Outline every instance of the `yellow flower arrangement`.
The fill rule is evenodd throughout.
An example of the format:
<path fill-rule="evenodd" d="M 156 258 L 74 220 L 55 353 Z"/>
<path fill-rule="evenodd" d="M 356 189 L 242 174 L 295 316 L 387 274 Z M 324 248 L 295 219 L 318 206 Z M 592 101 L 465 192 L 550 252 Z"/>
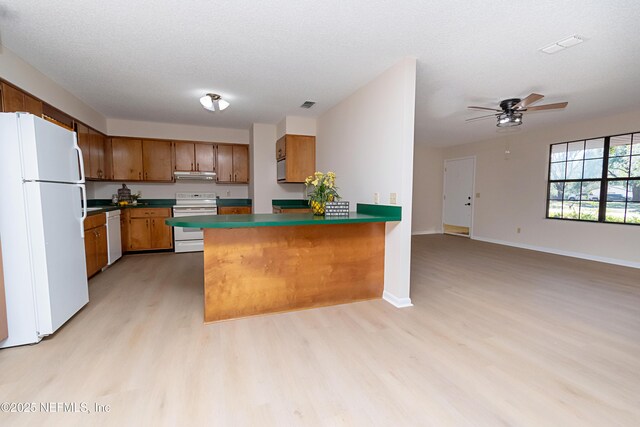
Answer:
<path fill-rule="evenodd" d="M 308 193 L 309 203 L 313 211 L 314 215 L 324 215 L 325 207 L 326 202 L 341 199 L 337 191 L 338 189 L 335 184 L 336 176 L 334 172 L 329 171 L 325 174 L 321 172 L 317 172 L 305 179 L 306 188 L 313 187 L 312 191 Z"/>

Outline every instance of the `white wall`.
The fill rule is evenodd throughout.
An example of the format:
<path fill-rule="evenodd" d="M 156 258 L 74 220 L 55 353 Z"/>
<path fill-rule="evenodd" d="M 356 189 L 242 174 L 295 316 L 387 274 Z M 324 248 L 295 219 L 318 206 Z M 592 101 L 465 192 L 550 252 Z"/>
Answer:
<path fill-rule="evenodd" d="M 287 134 L 298 135 L 306 135 L 315 136 L 317 133 L 317 121 L 315 118 L 295 116 L 286 116 L 277 126 L 277 131 L 276 140 Z"/>
<path fill-rule="evenodd" d="M 252 125 L 250 151 L 250 156 L 252 164 L 251 169 L 252 180 L 250 184 L 249 194 L 253 194 L 253 205 L 254 213 L 272 213 L 272 199 L 299 199 L 304 198 L 304 184 L 285 184 L 277 182 L 275 148 L 277 129 L 277 125 L 255 123 Z"/>
<path fill-rule="evenodd" d="M 599 224 L 545 219 L 549 145 L 554 143 L 636 131 L 640 130 L 640 110 L 619 115 L 559 126 L 535 132 L 514 134 L 504 137 L 483 142 L 452 147 L 444 149 L 445 159 L 476 155 L 476 192 L 481 194 L 475 205 L 473 237 L 478 239 L 632 266 L 640 267 L 640 227 L 629 225 Z M 504 155 L 508 147 L 510 154 Z M 515 230 L 521 228 L 520 234 Z"/>
<path fill-rule="evenodd" d="M 113 119 L 109 118 L 107 121 L 108 134 L 112 136 L 122 136 L 154 138 L 204 141 L 249 144 L 250 139 L 249 129 L 236 129 L 200 126 L 163 123 Z"/>
<path fill-rule="evenodd" d="M 248 198 L 248 186 L 245 184 L 229 185 L 206 182 L 183 182 L 162 184 L 158 183 L 130 182 L 126 182 L 127 186 L 134 193 L 138 191 L 142 191 L 142 198 L 151 199 L 174 199 L 177 192 L 211 192 L 215 193 L 222 198 Z M 111 199 L 112 195 L 117 193 L 117 189 L 121 187 L 122 182 L 87 182 L 87 197 L 90 199 Z"/>
<path fill-rule="evenodd" d="M 6 80 L 68 114 L 102 132 L 106 132 L 107 128 L 105 117 L 63 88 L 48 77 L 26 62 L 6 47 L 0 45 L 0 76 Z"/>
<path fill-rule="evenodd" d="M 392 67 L 318 118 L 317 125 L 317 169 L 325 172 L 331 170 L 337 173 L 337 184 L 340 188 L 340 195 L 354 205 L 358 202 L 373 203 L 373 192 L 381 193 L 381 203 L 387 203 L 391 192 L 397 193 L 398 204 L 402 206 L 403 220 L 399 223 L 387 224 L 385 263 L 385 298 L 396 305 L 409 305 L 412 203 L 414 124 L 416 72 L 416 60 L 408 57 Z"/>
<path fill-rule="evenodd" d="M 414 153 L 414 166 L 412 231 L 413 234 L 429 234 L 442 232 L 443 184 L 443 167 L 444 161 L 442 148 L 430 147 L 425 144 L 416 143 Z"/>

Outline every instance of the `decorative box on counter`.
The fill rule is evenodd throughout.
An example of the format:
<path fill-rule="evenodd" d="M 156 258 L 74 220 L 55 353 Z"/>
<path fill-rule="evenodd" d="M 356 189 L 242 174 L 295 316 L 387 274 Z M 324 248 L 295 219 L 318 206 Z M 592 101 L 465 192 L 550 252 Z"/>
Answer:
<path fill-rule="evenodd" d="M 325 216 L 349 216 L 349 201 L 334 201 L 332 202 L 326 202 L 325 207 Z"/>

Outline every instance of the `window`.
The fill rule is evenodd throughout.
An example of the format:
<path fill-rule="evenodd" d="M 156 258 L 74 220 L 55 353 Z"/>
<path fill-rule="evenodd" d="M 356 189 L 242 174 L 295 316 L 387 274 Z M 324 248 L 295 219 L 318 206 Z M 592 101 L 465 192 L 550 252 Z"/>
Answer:
<path fill-rule="evenodd" d="M 640 224 L 640 133 L 629 134 L 555 144 L 550 146 L 550 155 L 547 206 L 547 218 L 615 223 Z"/>

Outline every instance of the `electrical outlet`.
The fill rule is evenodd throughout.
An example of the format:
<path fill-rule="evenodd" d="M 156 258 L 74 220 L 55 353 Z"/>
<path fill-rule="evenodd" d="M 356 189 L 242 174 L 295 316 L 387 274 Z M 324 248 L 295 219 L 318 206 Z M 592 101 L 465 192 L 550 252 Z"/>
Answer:
<path fill-rule="evenodd" d="M 373 194 L 373 198 L 374 204 L 379 204 L 379 192 L 378 194 L 377 192 Z"/>
<path fill-rule="evenodd" d="M 228 197 L 232 196 L 231 195 L 231 191 L 229 190 L 227 190 L 226 195 Z"/>
<path fill-rule="evenodd" d="M 476 194 L 475 192 L 475 197 L 478 198 L 480 198 L 480 194 L 478 191 Z"/>
<path fill-rule="evenodd" d="M 521 228 L 519 227 L 517 227 L 517 233 L 520 234 L 521 232 Z"/>
<path fill-rule="evenodd" d="M 390 193 L 390 197 L 389 200 L 390 204 L 396 204 L 397 202 L 397 193 Z"/>

